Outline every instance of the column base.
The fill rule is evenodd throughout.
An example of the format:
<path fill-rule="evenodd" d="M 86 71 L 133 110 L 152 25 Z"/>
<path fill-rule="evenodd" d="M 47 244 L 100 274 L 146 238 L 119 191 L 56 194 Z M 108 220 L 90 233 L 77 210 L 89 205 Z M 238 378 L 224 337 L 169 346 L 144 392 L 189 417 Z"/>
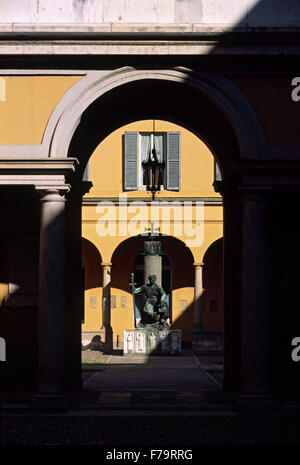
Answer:
<path fill-rule="evenodd" d="M 71 399 L 66 394 L 62 393 L 38 393 L 33 397 L 31 401 L 31 405 L 34 410 L 43 411 L 68 411 L 71 407 Z"/>
<path fill-rule="evenodd" d="M 239 410 L 249 411 L 256 410 L 270 410 L 276 408 L 276 403 L 274 399 L 271 394 L 267 393 L 250 393 L 248 394 L 239 394 L 236 399 L 236 405 Z"/>
<path fill-rule="evenodd" d="M 195 354 L 202 354 L 210 352 L 222 354 L 223 350 L 222 339 L 222 331 L 207 331 L 197 327 L 192 328 L 192 349 Z"/>

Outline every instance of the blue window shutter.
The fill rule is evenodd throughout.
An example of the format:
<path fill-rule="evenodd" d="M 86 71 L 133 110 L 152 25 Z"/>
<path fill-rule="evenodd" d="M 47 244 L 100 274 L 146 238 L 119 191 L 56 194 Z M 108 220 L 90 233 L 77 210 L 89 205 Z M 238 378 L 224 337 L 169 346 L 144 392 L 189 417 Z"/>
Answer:
<path fill-rule="evenodd" d="M 83 175 L 82 181 L 89 181 L 89 161 L 88 161 L 85 168 Z"/>
<path fill-rule="evenodd" d="M 180 168 L 181 160 L 181 136 L 180 132 L 168 132 L 167 135 L 167 190 L 180 190 L 181 182 L 180 184 L 181 170 L 181 166 Z"/>
<path fill-rule="evenodd" d="M 124 140 L 124 190 L 138 190 L 138 132 L 126 132 Z"/>

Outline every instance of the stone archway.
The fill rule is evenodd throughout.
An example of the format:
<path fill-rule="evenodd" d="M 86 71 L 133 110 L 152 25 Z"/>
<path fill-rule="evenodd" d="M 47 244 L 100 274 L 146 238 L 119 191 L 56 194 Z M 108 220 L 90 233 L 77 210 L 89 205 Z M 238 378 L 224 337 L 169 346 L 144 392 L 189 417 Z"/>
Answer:
<path fill-rule="evenodd" d="M 59 156 L 78 157 L 80 165 L 71 179 L 71 194 L 67 205 L 70 220 L 66 234 L 73 236 L 76 229 L 78 240 L 81 221 L 79 210 L 83 170 L 94 148 L 113 130 L 122 124 L 140 119 L 158 118 L 178 123 L 200 137 L 209 147 L 216 158 L 221 169 L 223 181 L 217 186 L 224 199 L 224 302 L 225 309 L 224 368 L 224 389 L 239 391 L 242 384 L 244 392 L 265 392 L 266 380 L 262 368 L 267 362 L 267 343 L 260 341 L 263 352 L 261 359 L 254 359 L 254 368 L 250 376 L 248 371 L 241 372 L 240 360 L 235 355 L 241 348 L 241 330 L 239 326 L 242 307 L 246 320 L 251 320 L 251 303 L 252 295 L 246 292 L 242 299 L 242 235 L 244 231 L 244 255 L 247 271 L 252 273 L 258 264 L 249 248 L 257 233 L 248 226 L 260 222 L 263 230 L 266 219 L 264 212 L 265 199 L 260 190 L 255 189 L 250 196 L 246 193 L 242 199 L 243 206 L 238 188 L 242 183 L 238 170 L 242 159 L 249 159 L 253 161 L 264 154 L 260 149 L 265 143 L 255 114 L 246 100 L 237 90 L 222 79 L 204 78 L 195 73 L 184 70 L 142 71 L 125 69 L 112 74 L 108 80 L 90 75 L 86 80 L 89 90 L 84 96 L 84 85 L 75 103 L 76 92 L 69 104 L 64 103 L 63 109 L 49 141 L 50 159 L 54 160 Z M 256 283 L 255 297 L 264 295 L 265 270 L 261 270 L 261 280 Z M 79 266 L 69 270 L 68 281 L 78 281 Z M 244 343 L 242 355 L 248 361 L 251 357 L 248 344 Z M 72 250 L 72 255 L 77 257 L 77 263 L 81 262 L 80 257 L 80 248 L 77 244 Z M 265 236 L 257 246 L 261 254 L 265 254 Z M 248 328 L 244 328 L 245 342 L 251 337 Z M 252 182 L 248 171 L 244 183 L 248 185 Z M 257 309 L 266 303 L 263 299 L 263 304 L 257 301 Z M 265 330 L 265 317 L 261 316 Z M 250 326 L 253 331 L 253 320 Z M 53 118 L 51 124 L 53 129 Z"/>
<path fill-rule="evenodd" d="M 171 329 L 181 329 L 183 332 L 183 342 L 187 345 L 191 346 L 192 338 L 192 330 L 195 323 L 194 288 L 195 281 L 194 258 L 190 249 L 179 239 L 173 236 L 164 236 L 160 235 L 161 247 L 162 252 L 168 257 L 172 279 L 170 285 L 172 289 L 172 312 Z M 124 240 L 118 245 L 111 258 L 112 268 L 112 279 L 111 284 L 114 289 L 127 294 L 127 300 L 132 301 L 131 292 L 129 287 L 130 273 L 134 271 L 137 256 L 144 251 L 144 241 L 148 238 L 140 236 L 135 236 Z M 125 308 L 123 311 L 123 316 L 129 324 L 133 325 L 133 307 L 130 307 L 131 316 L 124 316 Z M 142 272 L 140 279 L 138 285 L 142 285 L 143 276 Z"/>
<path fill-rule="evenodd" d="M 76 184 L 81 182 L 82 174 L 89 157 L 99 143 L 112 131 L 125 123 L 141 119 L 158 118 L 180 124 L 201 138 L 208 146 L 217 159 L 223 174 L 223 184 L 230 185 L 230 191 L 223 195 L 234 200 L 228 209 L 232 210 L 234 202 L 238 202 L 237 177 L 234 168 L 242 157 L 241 147 L 245 158 L 251 145 L 251 156 L 257 157 L 257 141 L 251 130 L 251 124 L 240 131 L 237 126 L 246 121 L 244 117 L 237 116 L 236 110 L 232 111 L 236 118 L 232 123 L 235 128 L 230 125 L 225 110 L 224 98 L 219 95 L 218 104 L 212 100 L 211 92 L 207 95 L 200 91 L 194 83 L 197 79 L 196 75 L 181 74 L 180 78 L 167 80 L 168 71 L 161 73 L 165 79 L 159 79 L 160 73 L 141 72 L 139 79 L 124 83 L 109 90 L 100 97 L 95 99 L 81 115 L 80 121 L 73 119 L 74 124 L 69 133 L 73 135 L 68 148 L 68 157 L 76 155 L 81 163 L 73 179 L 73 189 Z M 237 255 L 235 245 L 241 241 L 241 225 L 227 235 L 230 242 L 226 248 L 226 257 L 224 266 L 236 266 L 241 281 L 241 249 Z M 237 390 L 240 382 L 240 364 L 230 355 L 226 360 L 224 380 L 228 379 L 227 388 L 231 390 Z M 232 313 L 240 313 L 241 306 L 240 295 L 233 295 L 238 281 L 231 278 L 231 274 L 229 269 L 226 290 L 231 299 L 228 305 L 228 319 L 232 320 Z M 232 332 L 230 328 L 226 331 L 225 340 L 225 345 L 235 351 L 238 343 L 236 327 Z M 241 210 L 238 215 L 234 216 L 237 223 L 241 218 Z M 234 252 L 236 262 L 230 257 Z M 154 95 L 156 100 L 157 105 L 153 105 Z M 221 113 L 219 106 L 224 106 Z M 53 138 L 56 138 L 58 133 L 56 131 Z M 234 133 L 239 134 L 239 141 Z M 113 110 L 119 108 L 118 112 Z M 228 226 L 232 228 L 229 221 Z M 144 105 L 139 104 L 144 101 Z"/>
<path fill-rule="evenodd" d="M 83 114 L 93 103 L 107 94 L 117 91 L 118 95 L 123 86 L 130 84 L 137 84 L 143 81 L 177 83 L 182 88 L 190 88 L 195 95 L 203 94 L 217 107 L 219 112 L 225 116 L 233 130 L 239 146 L 242 158 L 256 159 L 265 151 L 266 143 L 260 123 L 253 108 L 242 92 L 228 80 L 224 77 L 217 75 L 204 75 L 185 68 L 178 67 L 171 69 L 133 69 L 128 66 L 112 72 L 90 72 L 69 90 L 57 105 L 50 118 L 44 133 L 42 144 L 50 157 L 58 157 L 65 156 L 69 151 L 72 139 L 80 124 Z M 195 126 L 194 130 L 201 134 L 201 129 Z"/>

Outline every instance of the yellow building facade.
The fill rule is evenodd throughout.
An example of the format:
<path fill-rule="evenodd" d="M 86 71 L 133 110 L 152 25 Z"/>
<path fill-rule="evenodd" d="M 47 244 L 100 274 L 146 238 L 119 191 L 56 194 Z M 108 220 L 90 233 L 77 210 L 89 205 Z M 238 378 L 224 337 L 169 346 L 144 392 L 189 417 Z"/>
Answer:
<path fill-rule="evenodd" d="M 102 287 L 102 275 L 105 267 L 109 266 L 111 301 L 111 323 L 114 347 L 122 347 L 124 329 L 134 329 L 133 299 L 129 285 L 130 273 L 135 271 L 135 262 L 137 270 L 142 268 L 142 258 L 138 261 L 138 257 L 143 251 L 143 242 L 151 233 L 161 238 L 163 251 L 167 256 L 162 267 L 170 270 L 171 279 L 169 285 L 171 316 L 171 327 L 182 330 L 183 342 L 191 342 L 195 315 L 194 303 L 195 297 L 195 289 L 194 276 L 197 265 L 203 267 L 205 254 L 212 245 L 222 237 L 222 203 L 219 195 L 214 191 L 215 167 L 213 155 L 205 144 L 194 134 L 182 127 L 169 122 L 158 120 L 145 120 L 131 123 L 123 126 L 113 132 L 103 140 L 95 150 L 89 161 L 88 176 L 93 186 L 83 198 L 82 223 L 83 251 L 83 262 L 85 269 L 85 313 L 82 328 L 84 345 L 88 344 L 102 325 L 103 304 Z M 168 134 L 179 134 L 180 146 L 180 180 L 178 188 L 169 190 L 166 182 L 157 193 L 154 202 L 142 182 L 135 188 L 127 190 L 124 182 L 125 170 L 125 138 L 128 133 L 137 135 L 138 152 L 141 151 L 140 137 L 158 134 L 167 139 Z M 221 285 L 219 274 L 221 270 L 217 270 L 215 278 L 211 276 L 207 292 L 213 287 L 212 295 L 207 298 L 203 323 L 206 330 L 222 330 L 222 297 L 218 290 Z M 137 178 L 142 176 L 141 161 L 138 156 Z M 218 306 L 218 310 L 214 312 L 213 305 Z M 137 274 L 142 280 L 143 274 Z"/>

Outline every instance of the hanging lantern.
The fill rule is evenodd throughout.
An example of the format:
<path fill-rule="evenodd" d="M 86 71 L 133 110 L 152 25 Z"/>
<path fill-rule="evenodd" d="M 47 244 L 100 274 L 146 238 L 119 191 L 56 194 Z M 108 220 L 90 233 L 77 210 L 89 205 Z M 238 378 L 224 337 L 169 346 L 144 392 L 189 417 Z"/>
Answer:
<path fill-rule="evenodd" d="M 152 200 L 155 200 L 155 192 L 159 191 L 161 186 L 163 183 L 163 178 L 165 165 L 164 161 L 160 162 L 158 161 L 155 146 L 153 143 L 153 148 L 150 152 L 147 161 L 142 163 L 142 167 L 144 172 L 144 180 L 145 178 L 146 189 L 152 193 Z"/>

